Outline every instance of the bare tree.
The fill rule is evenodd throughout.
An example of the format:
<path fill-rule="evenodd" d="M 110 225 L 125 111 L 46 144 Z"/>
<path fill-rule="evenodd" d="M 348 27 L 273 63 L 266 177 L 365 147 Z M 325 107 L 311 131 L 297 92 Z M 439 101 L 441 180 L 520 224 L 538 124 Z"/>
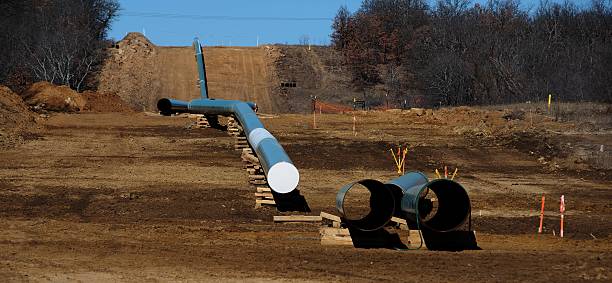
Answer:
<path fill-rule="evenodd" d="M 333 37 L 336 48 L 342 52 L 352 68 L 357 86 L 385 84 L 387 89 L 395 91 L 399 81 L 400 93 L 407 85 L 404 81 L 414 73 L 415 82 L 425 94 L 441 98 L 443 103 L 450 105 L 508 103 L 542 99 L 552 92 L 565 101 L 578 100 L 612 101 L 612 34 L 612 0 L 594 0 L 590 7 L 579 7 L 569 1 L 560 4 L 545 1 L 531 14 L 520 9 L 520 3 L 516 0 L 490 0 L 483 5 L 476 4 L 471 7 L 468 0 L 438 0 L 433 8 L 423 13 L 424 5 L 418 1 L 384 0 L 365 0 L 359 10 L 351 16 L 341 8 L 335 20 Z"/>
<path fill-rule="evenodd" d="M 1 32 L 0 37 L 10 37 L 13 45 L 10 51 L 11 57 L 16 58 L 4 72 L 10 73 L 17 69 L 26 70 L 33 81 L 43 80 L 58 84 L 68 85 L 77 90 L 94 87 L 92 74 L 100 67 L 105 55 L 104 49 L 107 45 L 106 34 L 113 19 L 119 10 L 119 6 L 116 0 L 61 0 L 41 1 L 25 0 L 18 4 L 12 3 L 14 15 L 7 22 L 6 29 Z"/>

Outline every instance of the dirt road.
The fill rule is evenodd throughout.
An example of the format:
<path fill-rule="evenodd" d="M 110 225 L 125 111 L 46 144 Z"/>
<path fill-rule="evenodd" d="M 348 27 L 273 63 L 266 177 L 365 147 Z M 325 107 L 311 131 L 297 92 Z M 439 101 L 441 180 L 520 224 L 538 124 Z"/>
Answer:
<path fill-rule="evenodd" d="M 139 114 L 102 114 L 54 115 L 46 122 L 40 138 L 0 153 L 0 278 L 7 281 L 319 281 L 443 281 L 458 282 L 481 281 L 609 281 L 612 277 L 611 208 L 612 187 L 609 179 L 563 171 L 551 173 L 527 153 L 498 146 L 475 146 L 443 124 L 428 123 L 423 117 L 380 114 L 359 115 L 358 135 L 352 134 L 352 115 L 323 115 L 316 130 L 310 128 L 311 116 L 285 115 L 263 121 L 284 146 L 300 170 L 302 177 L 300 188 L 315 213 L 321 211 L 334 212 L 334 198 L 339 187 L 349 182 L 365 178 L 389 179 L 394 177 L 389 148 L 400 142 L 412 144 L 407 167 L 429 173 L 443 164 L 460 168 L 458 180 L 468 188 L 473 205 L 475 227 L 481 251 L 454 252 L 367 250 L 319 245 L 318 225 L 273 224 L 270 218 L 278 213 L 270 209 L 253 210 L 254 198 L 232 140 L 226 133 L 211 129 L 189 130 L 184 127 L 191 121 L 180 117 L 162 117 Z M 536 236 L 538 199 L 543 191 L 553 199 L 564 193 L 568 201 L 567 239 L 551 236 L 559 220 L 554 216 L 559 204 L 552 201 L 547 206 L 550 215 L 545 222 L 546 235 Z"/>

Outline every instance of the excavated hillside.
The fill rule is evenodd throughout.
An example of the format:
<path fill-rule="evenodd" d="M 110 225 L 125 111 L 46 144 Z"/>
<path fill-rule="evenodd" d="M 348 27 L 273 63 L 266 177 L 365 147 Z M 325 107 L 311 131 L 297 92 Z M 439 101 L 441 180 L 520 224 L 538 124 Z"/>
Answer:
<path fill-rule="evenodd" d="M 311 98 L 315 96 L 328 101 L 348 103 L 358 94 L 352 91 L 350 85 L 350 73 L 343 69 L 337 55 L 329 48 L 321 47 L 311 48 L 300 46 L 281 46 L 276 45 L 257 47 L 204 47 L 204 54 L 207 70 L 209 93 L 211 98 L 234 99 L 256 102 L 263 113 L 309 112 L 311 108 Z M 180 47 L 164 47 L 156 46 L 140 33 L 130 33 L 110 50 L 110 56 L 101 73 L 98 91 L 117 94 L 135 109 L 145 111 L 155 111 L 157 99 L 165 97 L 187 100 L 199 97 L 197 66 L 194 57 L 194 52 L 192 46 Z"/>

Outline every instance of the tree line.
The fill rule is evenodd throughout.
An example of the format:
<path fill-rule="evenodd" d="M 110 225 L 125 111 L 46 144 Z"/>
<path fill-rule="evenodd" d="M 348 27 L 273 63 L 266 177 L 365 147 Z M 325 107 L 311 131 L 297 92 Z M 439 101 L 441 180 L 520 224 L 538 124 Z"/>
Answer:
<path fill-rule="evenodd" d="M 569 1 L 557 3 L 542 0 L 537 7 L 528 11 L 522 10 L 518 0 L 489 0 L 485 5 L 471 4 L 469 0 L 439 0 L 430 8 L 424 0 L 364 0 L 357 12 L 351 13 L 342 6 L 333 21 L 332 45 L 339 51 L 350 68 L 355 86 L 365 90 L 382 84 L 388 95 L 400 102 L 407 96 L 417 94 L 434 97 L 445 105 L 464 105 L 510 103 L 542 100 L 550 93 L 564 101 L 597 101 L 612 102 L 612 3 L 608 0 L 594 0 L 587 6 L 579 6 Z"/>
<path fill-rule="evenodd" d="M 0 84 L 4 84 L 18 91 L 30 83 L 43 80 L 62 85 L 67 85 L 78 91 L 95 88 L 96 84 L 95 73 L 101 68 L 105 55 L 104 49 L 111 43 L 107 40 L 107 33 L 113 20 L 119 11 L 119 3 L 115 0 L 3 0 L 0 4 Z"/>

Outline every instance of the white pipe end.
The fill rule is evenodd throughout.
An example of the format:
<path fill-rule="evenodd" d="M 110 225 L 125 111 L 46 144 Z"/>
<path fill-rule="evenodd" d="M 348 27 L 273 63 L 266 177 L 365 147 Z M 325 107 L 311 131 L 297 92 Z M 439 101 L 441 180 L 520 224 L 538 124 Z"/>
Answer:
<path fill-rule="evenodd" d="M 275 164 L 268 170 L 267 175 L 267 180 L 269 185 L 271 189 L 278 193 L 288 193 L 294 190 L 297 186 L 299 182 L 299 173 L 297 169 L 293 164 L 286 162 L 280 162 Z"/>

